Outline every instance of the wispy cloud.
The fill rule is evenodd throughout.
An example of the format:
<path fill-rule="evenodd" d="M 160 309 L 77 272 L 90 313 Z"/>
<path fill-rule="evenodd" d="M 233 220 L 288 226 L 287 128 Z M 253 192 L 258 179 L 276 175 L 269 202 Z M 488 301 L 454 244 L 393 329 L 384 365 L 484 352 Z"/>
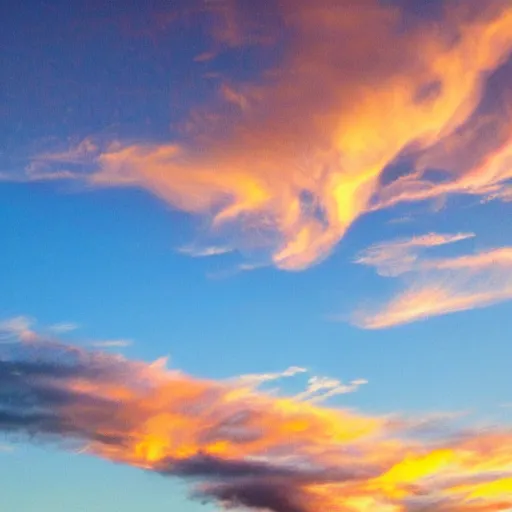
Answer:
<path fill-rule="evenodd" d="M 512 268 L 512 247 L 503 247 L 479 252 L 474 254 L 464 255 L 456 257 L 443 259 L 431 260 L 426 262 L 426 267 L 433 268 L 440 270 L 465 270 L 502 269 Z"/>
<path fill-rule="evenodd" d="M 356 263 L 375 267 L 379 274 L 385 276 L 395 276 L 417 268 L 423 264 L 419 258 L 420 252 L 428 248 L 436 247 L 453 243 L 476 236 L 472 233 L 443 234 L 437 233 L 429 233 L 425 235 L 401 239 L 373 245 L 361 253 L 355 260 Z"/>
<path fill-rule="evenodd" d="M 483 200 L 483 202 L 486 202 L 494 200 L 500 200 L 504 202 L 512 202 L 512 186 L 506 185 L 496 191 L 489 193 Z"/>
<path fill-rule="evenodd" d="M 407 288 L 386 304 L 375 311 L 359 311 L 353 317 L 353 322 L 362 327 L 372 329 L 386 328 L 449 313 L 484 307 L 503 301 L 512 299 L 512 247 L 504 247 L 445 258 L 425 257 L 420 251 L 428 248 L 470 238 L 473 234 L 440 235 L 430 234 L 423 237 L 415 237 L 376 245 L 363 252 L 356 261 L 357 263 L 374 266 L 379 274 L 386 276 L 397 276 L 408 272 L 411 277 Z"/>
<path fill-rule="evenodd" d="M 510 201 L 511 193 L 509 182 L 512 178 L 512 132 L 510 138 L 502 147 L 490 152 L 483 163 L 469 164 L 467 171 L 453 180 L 449 180 L 438 183 L 426 179 L 423 172 L 415 172 L 398 179 L 382 189 L 377 200 L 373 206 L 373 210 L 392 206 L 404 202 L 411 202 L 428 200 L 455 194 L 467 194 L 481 196 L 483 202 L 494 200 Z"/>
<path fill-rule="evenodd" d="M 346 384 L 337 379 L 316 376 L 310 378 L 308 382 L 308 386 L 306 390 L 294 396 L 294 399 L 300 401 L 307 401 L 311 403 L 320 403 L 334 396 L 352 393 L 358 390 L 360 386 L 368 383 L 368 381 L 364 379 L 358 379 Z"/>
<path fill-rule="evenodd" d="M 293 366 L 281 372 L 254 374 L 248 374 L 237 377 L 233 380 L 235 384 L 241 387 L 246 387 L 255 389 L 263 384 L 276 381 L 285 378 L 308 372 L 305 368 Z"/>
<path fill-rule="evenodd" d="M 46 326 L 38 324 L 35 319 L 22 315 L 17 316 L 0 320 L 0 342 L 8 342 L 15 340 L 26 343 L 38 343 L 47 342 L 57 338 L 58 336 L 67 334 L 79 328 L 78 324 L 70 322 L 62 322 Z M 87 342 L 88 346 L 99 348 L 123 348 L 132 345 L 134 341 L 127 339 L 112 339 L 110 340 L 96 340 Z"/>
<path fill-rule="evenodd" d="M 35 322 L 32 318 L 20 315 L 0 321 L 0 340 L 8 340 L 15 338 L 25 342 L 38 340 L 39 336 L 33 329 Z"/>
<path fill-rule="evenodd" d="M 190 246 L 186 246 L 178 249 L 179 252 L 186 255 L 194 257 L 208 257 L 222 255 L 233 252 L 233 248 L 218 246 L 196 247 Z"/>
<path fill-rule="evenodd" d="M 48 330 L 57 334 L 60 334 L 70 332 L 76 330 L 80 327 L 78 324 L 71 322 L 62 322 L 48 326 Z"/>
<path fill-rule="evenodd" d="M 277 512 L 329 510 L 359 512 L 371 510 L 414 511 L 430 509 L 463 512 L 490 510 L 506 512 L 512 505 L 509 481 L 512 475 L 512 432 L 508 429 L 458 430 L 455 418 L 427 416 L 410 418 L 395 415 L 380 417 L 314 404 L 309 399 L 319 391 L 334 391 L 341 385 L 335 380 L 312 379 L 306 392 L 298 397 L 265 393 L 256 385 L 304 373 L 301 368 L 292 367 L 284 372 L 220 381 L 195 378 L 159 364 L 148 364 L 101 352 L 92 352 L 54 341 L 35 344 L 5 344 L 0 346 L 0 432 L 19 441 L 24 438 L 33 442 L 53 441 L 75 451 L 189 480 L 194 486 L 192 496 L 224 506 Z"/>
<path fill-rule="evenodd" d="M 411 14 L 406 6 L 374 0 L 346 3 L 340 16 L 331 1 L 284 0 L 267 20 L 267 25 L 287 26 L 287 49 L 275 69 L 265 69 L 259 82 L 241 82 L 236 76 L 220 80 L 215 107 L 193 108 L 182 124 L 183 137 L 169 143 L 112 141 L 100 145 L 88 138 L 74 149 L 39 155 L 28 169 L 30 179 L 61 178 L 67 172 L 93 186 L 127 186 L 144 188 L 178 209 L 210 219 L 211 229 L 228 241 L 230 246 L 264 254 L 278 267 L 291 270 L 303 269 L 327 256 L 357 218 L 367 212 L 401 202 L 423 200 L 451 194 L 478 194 L 484 197 L 504 198 L 506 182 L 510 179 L 512 138 L 505 106 L 497 103 L 485 116 L 479 111 L 488 75 L 504 64 L 512 50 L 512 8 L 508 1 L 445 2 L 435 25 L 417 19 L 403 31 L 404 20 Z M 215 26 L 210 28 L 217 46 L 204 52 L 202 58 L 245 45 L 265 45 L 276 39 L 233 1 L 204 7 L 215 12 Z M 410 174 L 389 181 L 385 172 L 406 149 L 414 155 Z M 426 171 L 433 166 L 444 174 L 442 180 L 432 180 Z M 495 137 L 483 137 L 480 131 L 485 124 Z M 85 169 L 72 170 L 85 162 Z"/>
<path fill-rule="evenodd" d="M 91 346 L 98 348 L 122 348 L 127 347 L 133 344 L 133 340 L 121 339 L 116 340 L 105 340 L 95 341 L 91 343 Z"/>
<path fill-rule="evenodd" d="M 365 312 L 354 315 L 354 322 L 359 326 L 370 329 L 380 329 L 408 323 L 436 316 L 489 306 L 503 301 L 512 299 L 512 279 L 503 284 L 500 279 L 480 286 L 472 285 L 459 285 L 448 282 L 422 286 L 413 286 L 398 295 L 377 312 Z"/>
<path fill-rule="evenodd" d="M 308 380 L 306 389 L 293 396 L 294 400 L 315 403 L 323 402 L 337 395 L 341 395 L 356 392 L 361 386 L 369 382 L 364 379 L 356 379 L 347 384 L 337 379 L 327 377 L 315 376 L 310 376 Z M 282 372 L 243 375 L 229 381 L 240 387 L 255 390 L 266 384 L 303 374 L 309 374 L 309 371 L 305 368 L 293 366 Z"/>

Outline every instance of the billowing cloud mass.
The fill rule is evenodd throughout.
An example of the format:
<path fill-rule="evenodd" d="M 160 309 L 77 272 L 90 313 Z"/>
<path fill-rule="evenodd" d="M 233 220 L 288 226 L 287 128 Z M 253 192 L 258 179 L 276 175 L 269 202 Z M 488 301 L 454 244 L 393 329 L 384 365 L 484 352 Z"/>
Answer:
<path fill-rule="evenodd" d="M 182 138 L 165 143 L 111 141 L 99 145 L 88 139 L 75 150 L 38 156 L 27 171 L 33 179 L 77 177 L 97 186 L 136 186 L 149 190 L 177 209 L 211 219 L 212 233 L 226 246 L 267 252 L 276 267 L 301 270 L 326 256 L 358 217 L 369 211 L 406 201 L 422 200 L 457 193 L 480 194 L 485 200 L 510 197 L 507 183 L 512 177 L 512 128 L 509 114 L 511 73 L 505 73 L 512 46 L 512 6 L 509 0 L 472 0 L 435 3 L 440 8 L 422 17 L 414 13 L 414 2 L 367 0 L 340 3 L 333 0 L 284 0 L 265 2 L 254 16 L 247 2 L 210 2 L 203 9 L 216 11 L 207 28 L 214 41 L 212 51 L 198 55 L 197 62 L 214 61 L 217 54 L 246 45 L 277 45 L 280 61 L 262 71 L 259 80 L 243 81 L 238 76 L 219 75 L 218 103 L 194 108 L 182 126 Z M 398 176 L 393 165 L 406 155 L 409 171 Z M 80 175 L 68 169 L 85 160 L 90 166 L 90 172 Z"/>
<path fill-rule="evenodd" d="M 59 342 L 40 339 L 33 341 L 13 341 L 0 345 L 0 432 L 10 441 L 47 442 L 162 474 L 191 480 L 193 497 L 238 510 L 267 510 L 275 512 L 315 512 L 319 510 L 338 512 L 358 512 L 378 510 L 397 512 L 434 510 L 453 511 L 506 511 L 512 507 L 512 432 L 509 428 L 481 430 L 451 426 L 441 418 L 377 417 L 337 408 L 321 406 L 300 399 L 263 392 L 256 386 L 262 382 L 302 373 L 304 369 L 292 367 L 284 373 L 219 381 L 195 378 L 174 370 L 167 370 L 160 362 L 148 364 L 97 351 L 91 352 Z"/>
<path fill-rule="evenodd" d="M 432 233 L 422 236 L 374 245 L 362 253 L 355 262 L 375 267 L 380 275 L 395 277 L 404 273 L 409 279 L 407 287 L 385 305 L 375 311 L 361 311 L 354 315 L 354 322 L 363 327 L 373 329 L 386 328 L 419 320 L 434 316 L 488 306 L 500 302 L 512 299 L 512 247 L 504 247 L 444 258 L 427 257 L 420 253 L 426 249 L 464 240 L 475 236 L 470 233 L 461 233 L 453 235 Z"/>

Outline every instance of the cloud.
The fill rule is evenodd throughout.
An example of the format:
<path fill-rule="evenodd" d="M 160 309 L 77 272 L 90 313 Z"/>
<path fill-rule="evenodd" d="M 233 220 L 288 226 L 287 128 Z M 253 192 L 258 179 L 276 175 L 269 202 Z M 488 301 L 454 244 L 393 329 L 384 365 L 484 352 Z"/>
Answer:
<path fill-rule="evenodd" d="M 60 334 L 70 332 L 78 329 L 79 325 L 75 323 L 71 322 L 59 322 L 61 323 L 54 324 L 48 327 L 48 331 L 49 330 L 57 334 Z"/>
<path fill-rule="evenodd" d="M 31 318 L 24 316 L 17 316 L 1 321 L 0 324 L 0 340 L 9 340 L 13 338 L 17 338 L 21 341 L 28 342 L 38 340 L 38 335 L 32 328 L 35 322 Z"/>
<path fill-rule="evenodd" d="M 341 380 L 317 376 L 309 378 L 307 390 L 294 396 L 295 400 L 303 401 L 307 401 L 311 403 L 320 403 L 336 395 L 340 395 L 354 392 L 362 385 L 366 384 L 369 382 L 364 379 L 358 379 L 353 381 L 348 384 L 345 384 L 340 381 Z"/>
<path fill-rule="evenodd" d="M 452 258 L 432 260 L 426 263 L 427 267 L 443 270 L 458 270 L 462 269 L 473 270 L 480 270 L 488 268 L 502 268 L 506 269 L 512 267 L 512 247 L 503 247 L 485 251 L 481 251 L 475 254 L 459 256 Z"/>
<path fill-rule="evenodd" d="M 507 0 L 443 2 L 435 20 L 416 18 L 406 4 L 368 0 L 344 3 L 343 7 L 332 1 L 286 0 L 273 4 L 256 16 L 246 2 L 211 2 L 204 8 L 214 13 L 205 29 L 212 34 L 215 48 L 205 48 L 206 56 L 249 46 L 279 45 L 281 58 L 277 65 L 261 70 L 260 80 L 241 81 L 239 76 L 221 77 L 216 104 L 193 108 L 181 125 L 182 136 L 166 143 L 116 141 L 100 144 L 88 140 L 74 150 L 40 155 L 29 170 L 32 177 L 61 176 L 67 160 L 72 167 L 85 162 L 85 167 L 71 173 L 94 186 L 128 186 L 146 189 L 177 209 L 209 219 L 212 232 L 234 248 L 261 255 L 281 269 L 298 270 L 309 266 L 327 256 L 353 223 L 364 213 L 405 201 L 422 200 L 455 193 L 479 194 L 485 197 L 503 197 L 506 180 L 510 179 L 510 152 L 512 136 L 504 106 L 508 104 L 507 75 L 502 75 L 500 95 L 487 92 L 491 80 L 506 64 L 512 48 L 512 8 Z M 403 154 L 411 155 L 410 174 L 392 177 L 388 171 Z M 442 179 L 431 179 L 428 171 L 433 165 L 440 169 Z M 489 96 L 499 97 L 500 101 L 483 109 Z M 285 24 L 287 40 L 276 36 Z M 497 136 L 483 137 L 482 126 Z"/>
<path fill-rule="evenodd" d="M 233 249 L 227 247 L 213 246 L 198 248 L 190 246 L 186 246 L 179 249 L 179 252 L 186 255 L 194 257 L 208 257 L 222 255 L 229 253 L 233 251 Z"/>
<path fill-rule="evenodd" d="M 382 309 L 375 313 L 364 312 L 355 315 L 354 320 L 357 325 L 370 329 L 380 329 L 408 323 L 436 316 L 489 306 L 504 301 L 512 299 L 512 279 L 505 283 L 495 280 L 481 286 L 465 286 L 458 283 L 439 283 L 423 286 L 413 286 L 401 293 L 387 304 Z"/>
<path fill-rule="evenodd" d="M 234 381 L 235 384 L 241 387 L 256 388 L 266 383 L 273 382 L 285 378 L 308 372 L 305 368 L 292 366 L 282 372 L 255 374 L 248 374 L 237 377 Z"/>
<path fill-rule="evenodd" d="M 364 379 L 356 379 L 346 384 L 337 379 L 327 377 L 313 376 L 308 379 L 307 388 L 293 397 L 297 401 L 303 401 L 313 403 L 319 403 L 325 401 L 334 396 L 352 393 L 358 390 L 360 386 L 369 383 Z M 257 374 L 252 374 L 242 375 L 230 381 L 241 388 L 254 389 L 258 389 L 263 385 L 283 379 L 296 376 L 302 374 L 309 373 L 306 368 L 292 366 L 282 372 Z"/>
<path fill-rule="evenodd" d="M 98 348 L 122 348 L 127 347 L 133 344 L 133 340 L 121 339 L 116 340 L 106 340 L 96 341 L 91 343 L 92 346 Z"/>
<path fill-rule="evenodd" d="M 512 133 L 509 141 L 501 148 L 488 154 L 486 159 L 481 165 L 471 166 L 463 173 L 454 180 L 450 180 L 437 183 L 424 179 L 424 172 L 415 172 L 400 178 L 382 189 L 379 198 L 373 206 L 374 210 L 392 206 L 402 202 L 422 201 L 454 194 L 466 194 L 483 196 L 483 203 L 492 200 L 501 200 L 508 203 L 511 194 L 509 182 L 512 178 Z"/>
<path fill-rule="evenodd" d="M 63 322 L 36 329 L 37 322 L 32 318 L 22 315 L 9 318 L 0 321 L 0 340 L 6 340 L 17 339 L 24 342 L 36 342 L 55 335 L 64 334 L 78 329 L 78 325 L 71 322 Z"/>
<path fill-rule="evenodd" d="M 430 233 L 422 237 L 415 237 L 374 245 L 362 253 L 355 262 L 375 267 L 380 275 L 393 277 L 407 273 L 412 276 L 407 287 L 388 303 L 374 311 L 365 310 L 356 312 L 353 316 L 353 322 L 360 327 L 371 329 L 380 329 L 408 323 L 440 315 L 484 307 L 504 301 L 512 299 L 512 247 L 504 247 L 480 251 L 475 253 L 443 258 L 423 257 L 421 250 L 470 238 L 475 235 L 467 233 L 452 235 Z"/>
<path fill-rule="evenodd" d="M 498 199 L 504 202 L 512 202 L 512 186 L 507 185 L 494 192 L 491 192 L 488 196 L 483 199 L 483 202 L 486 202 Z"/>
<path fill-rule="evenodd" d="M 423 264 L 419 260 L 419 252 L 430 247 L 437 247 L 453 243 L 475 237 L 473 233 L 442 234 L 436 233 L 427 233 L 429 234 L 415 237 L 396 240 L 373 245 L 364 251 L 356 258 L 355 263 L 375 267 L 379 274 L 385 276 L 395 276 L 409 271 Z"/>
<path fill-rule="evenodd" d="M 461 430 L 455 425 L 448 429 L 451 418 L 421 418 L 378 417 L 338 408 L 322 406 L 281 394 L 269 394 L 258 389 L 257 384 L 302 373 L 300 368 L 292 367 L 282 373 L 266 374 L 260 378 L 217 381 L 192 377 L 176 370 L 168 370 L 162 365 L 129 360 L 114 354 L 86 350 L 54 340 L 31 344 L 12 342 L 0 346 L 0 431 L 7 439 L 57 443 L 64 448 L 186 480 L 192 485 L 192 497 L 222 506 L 277 512 L 329 510 L 364 512 L 368 510 L 405 511 L 436 509 L 435 503 L 442 503 L 442 510 L 459 511 L 490 510 L 506 512 L 512 505 L 512 492 L 509 482 L 512 475 L 512 431 L 505 428 Z M 315 379 L 306 394 L 322 387 Z M 335 389 L 334 383 L 325 389 Z"/>

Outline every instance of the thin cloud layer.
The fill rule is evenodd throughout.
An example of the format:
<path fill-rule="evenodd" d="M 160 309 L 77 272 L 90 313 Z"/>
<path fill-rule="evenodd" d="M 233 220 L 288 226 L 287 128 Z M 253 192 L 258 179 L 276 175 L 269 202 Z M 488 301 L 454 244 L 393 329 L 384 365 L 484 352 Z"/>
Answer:
<path fill-rule="evenodd" d="M 510 278 L 505 284 L 497 280 L 479 286 L 466 283 L 454 282 L 456 283 L 444 282 L 421 286 L 412 286 L 401 293 L 384 306 L 381 310 L 371 313 L 366 312 L 357 314 L 353 317 L 356 324 L 367 329 L 381 329 L 425 319 L 436 316 L 489 306 L 504 301 L 512 299 L 512 282 Z"/>
<path fill-rule="evenodd" d="M 364 251 L 356 258 L 355 263 L 375 267 L 379 274 L 385 276 L 395 276 L 425 265 L 419 258 L 421 251 L 433 247 L 437 247 L 453 243 L 475 237 L 473 233 L 444 234 L 434 233 L 429 233 L 422 236 L 396 240 L 373 245 Z"/>
<path fill-rule="evenodd" d="M 93 170 L 79 176 L 95 186 L 133 186 L 145 188 L 179 210 L 209 217 L 214 235 L 230 246 L 249 251 L 265 251 L 276 266 L 290 270 L 303 269 L 325 257 L 362 213 L 404 201 L 421 200 L 453 193 L 469 193 L 502 198 L 510 172 L 511 129 L 502 108 L 481 112 L 488 77 L 507 62 L 512 48 L 512 7 L 507 0 L 444 2 L 436 18 L 411 18 L 410 10 L 399 3 L 368 0 L 350 2 L 287 0 L 265 4 L 262 10 L 263 27 L 286 26 L 281 62 L 263 71 L 259 81 L 241 82 L 237 76 L 222 79 L 218 89 L 218 105 L 193 109 L 183 126 L 183 139 L 166 143 L 127 143 L 120 141 L 99 147 L 89 141 L 76 151 L 41 156 L 29 170 L 34 177 L 70 172 L 54 166 L 86 160 Z M 245 15 L 246 3 L 233 1 L 214 7 L 217 22 L 208 28 L 216 42 L 208 60 L 227 48 L 277 44 L 275 31 L 258 30 L 258 17 Z M 391 176 L 388 169 L 404 152 L 415 155 L 407 176 Z M 485 119 L 499 136 L 490 140 L 474 137 Z M 429 180 L 428 168 L 442 163 L 443 180 Z M 460 153 L 475 154 L 461 167 Z"/>
<path fill-rule="evenodd" d="M 470 238 L 472 234 L 463 234 L 449 235 L 432 233 L 425 236 L 399 240 L 375 245 L 363 252 L 355 262 L 375 267 L 379 274 L 393 277 L 407 273 L 410 278 L 408 286 L 394 298 L 376 311 L 360 311 L 353 316 L 353 322 L 362 327 L 372 329 L 386 328 L 449 313 L 484 307 L 504 301 L 512 299 L 512 247 L 505 247 L 445 258 L 424 257 L 420 250 Z"/>
<path fill-rule="evenodd" d="M 180 372 L 167 370 L 160 364 L 147 364 L 100 352 L 88 352 L 62 343 L 40 341 L 0 345 L 0 431 L 10 439 L 52 443 L 162 474 L 191 480 L 194 498 L 241 510 L 267 510 L 275 512 L 311 512 L 319 510 L 338 512 L 362 512 L 372 510 L 399 512 L 427 510 L 466 511 L 506 511 L 512 507 L 512 430 L 454 430 L 446 427 L 446 420 L 428 420 L 371 416 L 341 409 L 322 407 L 292 398 L 265 393 L 250 385 L 193 378 Z M 301 369 L 291 368 L 285 372 L 288 376 L 300 373 Z M 278 378 L 280 374 L 268 374 L 262 381 Z"/>
<path fill-rule="evenodd" d="M 134 343 L 130 340 L 123 339 L 120 339 L 116 340 L 106 340 L 96 341 L 92 343 L 92 346 L 98 348 L 122 348 L 127 347 L 133 344 Z"/>
<path fill-rule="evenodd" d="M 426 266 L 442 270 L 456 270 L 460 269 L 475 270 L 479 270 L 491 267 L 498 269 L 512 269 L 512 247 L 503 247 L 497 249 L 482 251 L 475 254 L 458 256 L 453 258 L 443 259 L 439 259 L 428 262 Z"/>

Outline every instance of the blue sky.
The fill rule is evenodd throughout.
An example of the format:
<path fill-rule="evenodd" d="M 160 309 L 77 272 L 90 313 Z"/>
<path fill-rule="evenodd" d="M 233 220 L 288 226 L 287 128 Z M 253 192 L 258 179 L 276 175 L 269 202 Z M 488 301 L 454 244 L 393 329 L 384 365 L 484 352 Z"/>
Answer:
<path fill-rule="evenodd" d="M 312 117 L 307 141 L 286 107 L 273 117 L 271 100 L 246 123 L 246 110 L 233 112 L 230 97 L 238 107 L 254 100 L 252 85 L 264 82 L 265 72 L 295 66 L 293 25 L 269 3 L 255 16 L 247 5 L 228 22 L 243 25 L 229 33 L 223 17 L 194 2 L 169 9 L 166 2 L 158 2 L 149 9 L 136 2 L 75 4 L 30 1 L 15 5 L 2 22 L 2 70 L 4 97 L 0 120 L 0 237 L 2 241 L 0 315 L 4 321 L 21 316 L 34 319 L 35 330 L 64 322 L 77 326 L 61 337 L 82 347 L 118 340 L 131 342 L 125 346 L 104 348 L 133 360 L 151 361 L 169 355 L 169 366 L 195 376 L 218 380 L 238 375 L 281 371 L 292 365 L 345 382 L 363 378 L 369 382 L 355 392 L 334 397 L 329 404 L 375 415 L 470 411 L 475 420 L 507 425 L 510 418 L 510 343 L 512 222 L 509 184 L 512 174 L 470 181 L 485 174 L 485 162 L 503 168 L 512 134 L 500 104 L 490 110 L 494 137 L 471 139 L 478 130 L 478 105 L 486 99 L 476 89 L 465 92 L 476 104 L 456 128 L 471 142 L 465 147 L 435 115 L 418 118 L 446 134 L 414 150 L 415 136 L 403 143 L 402 127 L 389 127 L 390 138 L 368 135 L 368 144 L 387 146 L 377 155 L 340 142 L 341 158 L 361 174 L 360 161 L 382 166 L 370 199 L 356 189 L 358 207 L 343 222 L 330 211 L 329 186 L 306 185 L 302 192 L 317 196 L 321 213 L 303 214 L 290 226 L 284 225 L 282 208 L 297 180 L 280 167 L 289 162 L 287 126 L 292 147 L 318 143 L 313 119 L 324 106 L 299 86 L 290 107 Z M 217 510 L 189 499 L 183 482 L 92 457 L 67 453 L 54 444 L 35 447 L 7 436 L 0 451 L 1 509 L 8 512 L 154 510 Z M 275 196 L 260 209 L 235 186 L 222 187 L 232 180 L 231 148 L 243 167 L 246 154 L 261 149 L 258 133 L 282 143 L 283 160 L 270 142 L 268 159 L 277 163 L 262 179 Z M 391 310 L 394 299 L 416 300 L 416 291 L 439 289 L 449 305 L 378 328 L 370 328 L 372 319 Z M 431 16 L 447 31 L 463 29 L 446 14 L 422 13 L 403 13 L 406 30 L 397 41 L 405 45 L 410 32 L 429 33 L 421 27 Z M 407 244 L 407 249 L 385 249 L 393 276 L 378 275 L 379 265 L 355 263 L 368 248 L 382 244 Z M 482 63 L 481 68 L 502 74 L 497 91 L 510 91 L 509 54 L 512 42 L 503 36 L 502 58 Z M 186 145 L 183 170 L 173 162 L 163 178 L 158 150 L 170 144 Z M 425 241 L 418 249 L 410 240 L 432 234 L 471 233 L 471 237 L 454 243 Z M 204 166 L 220 176 L 200 186 L 195 180 L 182 189 L 174 185 Z M 407 152 L 409 180 L 402 187 L 395 175 L 398 156 L 388 146 Z M 233 205 L 242 209 L 224 229 L 210 228 L 215 215 Z M 295 244 L 304 227 L 312 238 L 291 258 L 280 259 L 284 249 Z M 231 251 L 210 257 L 193 257 L 182 248 L 207 249 L 213 245 Z M 324 93 L 329 110 L 337 106 L 336 71 Z M 274 222 L 269 245 L 259 233 L 261 218 Z M 241 170 L 241 183 L 260 176 L 253 167 Z M 419 190 L 425 195 L 414 201 L 401 201 L 399 195 Z M 344 169 L 325 176 L 350 181 L 354 176 Z M 333 64 L 328 56 L 319 69 L 352 64 L 349 58 Z M 92 140 L 93 156 L 77 149 L 84 140 Z M 217 203 L 218 190 L 210 192 L 209 185 L 225 192 L 229 204 Z M 256 89 L 265 97 L 273 86 L 280 99 L 280 83 Z M 118 166 L 120 147 L 135 151 Z M 479 263 L 486 253 L 504 249 L 488 263 Z M 297 392 L 305 382 L 294 379 L 285 384 Z M 413 106 L 396 113 L 416 120 Z M 458 85 L 441 76 L 445 93 Z M 318 154 L 305 155 L 306 174 Z M 348 16 L 366 20 L 355 4 Z M 357 104 L 360 92 L 342 84 Z M 207 125 L 215 112 L 222 127 Z M 460 184 L 466 178 L 472 183 L 467 195 Z M 192 132 L 180 128 L 186 122 L 197 123 Z M 204 111 L 205 126 L 191 114 Z M 458 158 L 460 151 L 474 152 L 474 158 Z M 429 171 L 413 176 L 425 160 Z M 399 269 L 412 256 L 413 264 L 406 272 Z M 351 43 L 349 51 L 364 51 L 366 47 Z M 339 124 L 351 135 L 350 119 Z M 396 61 L 381 55 L 384 68 Z M 467 300 L 462 307 L 453 305 L 452 298 Z M 481 80 L 478 68 L 467 80 Z M 453 188 L 448 192 L 434 192 L 445 184 Z M 147 151 L 141 163 L 132 155 Z M 364 321 L 356 321 L 357 311 L 363 311 Z M 221 133 L 223 123 L 235 126 Z M 477 263 L 459 259 L 471 255 Z M 240 140 L 238 131 L 252 135 Z"/>

